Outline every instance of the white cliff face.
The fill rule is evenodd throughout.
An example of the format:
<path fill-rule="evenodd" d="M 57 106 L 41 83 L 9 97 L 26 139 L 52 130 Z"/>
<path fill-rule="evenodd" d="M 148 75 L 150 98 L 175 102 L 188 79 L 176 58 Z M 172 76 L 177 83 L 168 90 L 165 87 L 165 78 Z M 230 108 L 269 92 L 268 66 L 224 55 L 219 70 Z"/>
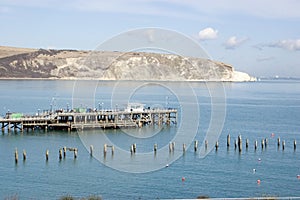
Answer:
<path fill-rule="evenodd" d="M 235 71 L 232 66 L 222 63 L 210 60 L 199 58 L 182 57 L 177 55 L 133 52 L 124 53 L 120 52 L 100 52 L 65 50 L 44 50 L 42 49 L 30 52 L 21 53 L 14 55 L 1 58 L 1 47 L 0 49 L 0 78 L 47 78 L 70 79 L 88 79 L 111 80 L 148 80 L 171 81 L 255 81 L 256 79 L 245 73 Z"/>
<path fill-rule="evenodd" d="M 233 82 L 238 82 L 249 81 L 247 82 L 253 81 L 257 81 L 257 78 L 255 77 L 253 77 L 246 73 L 237 71 L 233 71 L 232 78 L 231 78 Z"/>

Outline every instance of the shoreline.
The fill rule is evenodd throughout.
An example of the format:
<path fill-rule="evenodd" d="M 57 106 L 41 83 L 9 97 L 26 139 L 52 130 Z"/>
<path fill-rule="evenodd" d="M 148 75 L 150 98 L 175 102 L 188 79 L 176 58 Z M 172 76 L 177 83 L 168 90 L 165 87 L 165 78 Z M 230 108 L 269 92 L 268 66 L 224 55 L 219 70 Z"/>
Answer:
<path fill-rule="evenodd" d="M 25 78 L 27 77 L 22 78 L 12 77 L 10 78 L 0 77 L 0 81 L 8 80 L 26 80 L 30 81 L 39 80 L 49 80 L 58 81 L 56 80 L 63 81 L 123 81 L 121 82 L 126 81 L 130 82 L 134 81 L 139 82 L 145 81 L 150 82 L 215 82 L 226 83 L 231 82 L 229 83 L 253 82 L 257 82 L 258 80 L 255 76 L 253 80 L 236 81 L 238 80 L 129 80 L 123 79 L 125 80 L 106 79 L 88 78 L 57 78 L 53 77 L 49 78 Z"/>

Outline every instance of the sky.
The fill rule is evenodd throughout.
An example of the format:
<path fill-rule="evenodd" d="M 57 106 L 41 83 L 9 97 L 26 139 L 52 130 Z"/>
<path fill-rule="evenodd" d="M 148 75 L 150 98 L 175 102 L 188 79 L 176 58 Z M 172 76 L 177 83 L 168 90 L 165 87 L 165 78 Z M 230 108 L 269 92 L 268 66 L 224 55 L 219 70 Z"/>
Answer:
<path fill-rule="evenodd" d="M 236 70 L 245 72 L 257 77 L 281 76 L 286 77 L 300 77 L 300 0 L 211 0 L 108 0 L 13 0 L 0 0 L 0 46 L 9 46 L 33 48 L 43 48 L 93 50 L 102 43 L 118 34 L 135 29 L 149 27 L 154 27 L 176 31 L 189 37 L 200 45 L 209 55 L 211 59 L 227 63 L 233 66 Z"/>

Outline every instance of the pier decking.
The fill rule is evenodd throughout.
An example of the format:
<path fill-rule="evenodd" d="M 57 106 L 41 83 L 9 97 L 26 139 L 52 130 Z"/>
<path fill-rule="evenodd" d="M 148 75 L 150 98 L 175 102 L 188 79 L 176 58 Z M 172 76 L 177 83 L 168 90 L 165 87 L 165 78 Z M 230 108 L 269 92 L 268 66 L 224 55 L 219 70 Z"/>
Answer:
<path fill-rule="evenodd" d="M 141 127 L 145 125 L 159 125 L 166 124 L 168 125 L 177 123 L 177 109 L 144 109 L 142 110 L 136 110 L 131 111 L 127 110 L 106 110 L 83 112 L 66 111 L 48 112 L 42 113 L 38 115 L 34 115 L 28 116 L 23 115 L 15 117 L 8 113 L 4 118 L 0 118 L 0 122 L 3 133 L 5 129 L 9 132 L 10 130 L 14 129 L 14 131 L 20 130 L 22 132 L 30 129 L 34 130 L 36 129 L 51 130 L 55 129 L 72 131 L 70 130 L 80 130 L 88 128 L 92 129 L 97 128 L 112 128 Z"/>

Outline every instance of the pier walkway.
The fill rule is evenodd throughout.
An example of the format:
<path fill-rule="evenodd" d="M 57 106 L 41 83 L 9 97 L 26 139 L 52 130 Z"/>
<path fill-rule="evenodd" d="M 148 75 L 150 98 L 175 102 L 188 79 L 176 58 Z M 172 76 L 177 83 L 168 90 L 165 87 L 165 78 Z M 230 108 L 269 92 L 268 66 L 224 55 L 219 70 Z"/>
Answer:
<path fill-rule="evenodd" d="M 8 132 L 13 129 L 15 131 L 19 130 L 22 132 L 25 130 L 33 129 L 32 130 L 38 129 L 49 130 L 81 130 L 87 128 L 91 129 L 98 128 L 112 128 L 141 127 L 145 125 L 155 124 L 159 125 L 166 124 L 168 125 L 177 123 L 177 109 L 144 109 L 139 111 L 117 110 L 105 110 L 85 112 L 63 111 L 50 112 L 46 112 L 36 115 L 32 115 L 28 116 L 20 114 L 16 116 L 11 113 L 7 113 L 5 117 L 0 119 L 0 121 L 2 132 L 6 129 Z"/>

